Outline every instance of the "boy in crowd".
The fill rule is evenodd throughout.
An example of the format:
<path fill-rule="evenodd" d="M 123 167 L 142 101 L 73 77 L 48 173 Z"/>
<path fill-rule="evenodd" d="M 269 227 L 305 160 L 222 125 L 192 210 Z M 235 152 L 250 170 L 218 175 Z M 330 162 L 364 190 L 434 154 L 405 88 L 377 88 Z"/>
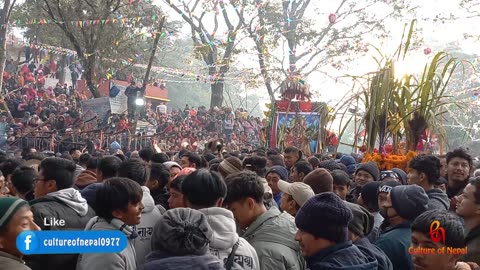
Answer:
<path fill-rule="evenodd" d="M 296 214 L 306 201 L 315 195 L 311 187 L 304 183 L 300 182 L 289 183 L 285 181 L 281 180 L 278 183 L 278 188 L 282 191 L 281 208 L 283 210 L 294 217 Z"/>
<path fill-rule="evenodd" d="M 139 236 L 132 226 L 136 226 L 140 223 L 143 206 L 142 201 L 143 191 L 139 184 L 127 178 L 119 178 L 115 177 L 104 181 L 104 183 L 97 191 L 96 202 L 97 216 L 91 219 L 86 226 L 85 230 L 97 231 L 110 230 L 120 230 L 125 234 L 128 240 L 127 247 L 119 253 L 98 253 L 82 254 L 79 256 L 76 270 L 104 269 L 127 270 L 135 270 L 137 265 L 136 260 L 136 254 L 133 241 Z"/>
<path fill-rule="evenodd" d="M 462 193 L 468 182 L 470 175 L 473 171 L 473 159 L 463 148 L 459 148 L 447 153 L 447 169 L 447 179 L 448 183 L 447 188 L 447 195 L 450 200 L 450 211 L 455 211 L 457 202 L 454 196 L 458 196 Z"/>
<path fill-rule="evenodd" d="M 348 239 L 348 224 L 353 218 L 352 213 L 345 203 L 338 196 L 331 192 L 327 192 L 317 195 L 308 200 L 299 211 L 294 219 L 298 229 L 295 239 L 299 242 L 301 248 L 302 254 L 307 260 L 307 265 L 310 270 L 337 269 L 377 269 L 378 263 L 374 257 L 363 253 L 354 245 Z"/>
<path fill-rule="evenodd" d="M 155 205 L 159 205 L 163 207 L 163 208 L 167 210 L 169 209 L 168 204 L 169 195 L 166 187 L 169 181 L 170 175 L 165 166 L 161 164 L 157 163 L 151 163 L 150 168 L 150 174 L 149 179 L 146 184 L 149 189 L 152 196 L 155 202 Z"/>
<path fill-rule="evenodd" d="M 310 163 L 305 161 L 299 161 L 293 165 L 289 176 L 291 181 L 294 182 L 303 182 L 304 177 L 310 173 L 313 169 Z M 283 179 L 286 180 L 288 179 Z"/>
<path fill-rule="evenodd" d="M 227 194 L 227 188 L 223 179 L 217 173 L 212 173 L 205 169 L 201 169 L 192 173 L 186 177 L 182 184 L 182 191 L 185 197 L 188 207 L 198 210 L 205 215 L 209 225 L 212 229 L 213 237 L 211 237 L 210 246 L 211 254 L 217 257 L 220 261 L 224 262 L 227 269 L 245 270 L 249 269 L 252 270 L 259 269 L 260 267 L 256 251 L 245 239 L 238 236 L 235 220 L 232 212 L 222 207 L 223 201 Z M 233 255 L 233 260 L 229 262 L 228 258 Z"/>
<path fill-rule="evenodd" d="M 428 209 L 431 210 L 437 209 L 438 210 L 448 210 L 450 205 L 449 199 L 446 194 L 439 189 L 437 189 L 433 186 L 439 181 L 441 165 L 440 161 L 437 157 L 430 155 L 421 154 L 414 157 L 409 163 L 408 184 L 412 185 L 415 184 L 423 188 L 429 198 Z"/>
<path fill-rule="evenodd" d="M 27 202 L 22 199 L 14 197 L 6 197 L 4 198 L 0 198 L 0 268 L 3 269 L 26 270 L 30 270 L 22 259 L 23 255 L 18 249 L 16 245 L 16 239 L 21 232 L 31 230 L 35 231 L 40 229 L 34 221 L 32 212 L 31 212 Z"/>
<path fill-rule="evenodd" d="M 357 200 L 362 188 L 362 187 L 371 182 L 374 182 L 379 180 L 380 176 L 380 172 L 378 168 L 376 163 L 372 161 L 366 163 L 362 163 L 358 165 L 354 175 L 354 178 L 355 188 L 351 190 L 350 194 L 352 194 L 354 198 L 355 202 Z"/>
<path fill-rule="evenodd" d="M 275 206 L 267 210 L 264 204 L 264 189 L 256 173 L 243 171 L 235 174 L 230 175 L 225 180 L 227 187 L 227 194 L 224 203 L 227 209 L 231 210 L 241 230 L 245 230 L 242 236 L 255 248 L 260 262 L 260 269 L 278 269 L 301 270 L 305 268 L 304 261 L 300 254 L 300 250 L 298 244 L 295 240 L 296 227 L 292 218 L 287 215 L 282 215 Z"/>
<path fill-rule="evenodd" d="M 11 181 L 15 192 L 17 197 L 21 198 L 27 201 L 30 201 L 34 199 L 33 189 L 34 185 L 34 182 L 37 177 L 37 171 L 30 167 L 25 166 L 21 166 L 14 170 L 11 177 Z"/>
<path fill-rule="evenodd" d="M 333 192 L 338 195 L 341 199 L 345 201 L 347 200 L 347 196 L 350 196 L 349 201 L 352 200 L 353 202 L 353 197 L 349 194 L 350 190 L 349 188 L 350 186 L 350 179 L 349 175 L 345 172 L 341 170 L 335 170 L 331 172 L 331 173 L 333 180 Z"/>
<path fill-rule="evenodd" d="M 375 243 L 378 238 L 380 234 L 380 227 L 384 220 L 383 216 L 378 212 L 380 211 L 378 201 L 378 194 L 379 188 L 382 183 L 380 182 L 374 182 L 366 184 L 362 189 L 357 201 L 358 205 L 359 205 L 366 209 L 373 215 L 374 219 L 373 227 L 370 233 L 366 235 L 371 243 Z"/>

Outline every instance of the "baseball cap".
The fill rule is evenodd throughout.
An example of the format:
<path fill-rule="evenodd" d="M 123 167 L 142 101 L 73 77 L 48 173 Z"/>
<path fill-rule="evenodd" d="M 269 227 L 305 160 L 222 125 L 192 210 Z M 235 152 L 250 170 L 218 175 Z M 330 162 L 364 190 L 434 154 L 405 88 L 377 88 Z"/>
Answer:
<path fill-rule="evenodd" d="M 309 199 L 313 197 L 315 195 L 311 187 L 303 182 L 299 182 L 289 183 L 285 181 L 279 179 L 278 184 L 278 188 L 284 193 L 291 195 L 300 207 Z"/>

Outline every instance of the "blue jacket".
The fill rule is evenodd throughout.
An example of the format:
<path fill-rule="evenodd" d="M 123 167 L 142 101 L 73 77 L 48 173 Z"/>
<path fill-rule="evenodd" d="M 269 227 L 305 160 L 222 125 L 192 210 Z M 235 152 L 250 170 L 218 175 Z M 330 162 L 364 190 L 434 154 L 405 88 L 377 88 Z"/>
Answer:
<path fill-rule="evenodd" d="M 137 268 L 137 270 L 154 270 L 158 269 L 167 270 L 188 270 L 192 269 L 205 270 L 225 270 L 223 263 L 221 262 L 215 257 L 209 254 L 198 256 L 193 255 L 187 256 L 173 256 L 170 254 L 160 251 L 155 251 L 146 256 L 146 264 Z"/>
<path fill-rule="evenodd" d="M 394 270 L 414 270 L 411 256 L 408 252 L 408 249 L 411 245 L 411 221 L 405 221 L 407 222 L 389 228 L 383 232 L 377 240 L 375 244 L 386 254 L 392 263 Z"/>
<path fill-rule="evenodd" d="M 370 242 L 368 238 L 364 237 L 363 237 L 354 242 L 355 245 L 365 254 L 373 257 L 377 259 L 378 265 L 378 270 L 393 270 L 393 266 L 390 260 L 384 252 L 378 247 L 374 245 Z"/>
<path fill-rule="evenodd" d="M 331 247 L 321 251 L 311 257 L 307 258 L 307 265 L 310 270 L 332 270 L 336 269 L 349 270 L 378 270 L 378 263 L 375 258 L 367 254 L 362 253 L 359 248 L 354 245 L 349 241 Z"/>

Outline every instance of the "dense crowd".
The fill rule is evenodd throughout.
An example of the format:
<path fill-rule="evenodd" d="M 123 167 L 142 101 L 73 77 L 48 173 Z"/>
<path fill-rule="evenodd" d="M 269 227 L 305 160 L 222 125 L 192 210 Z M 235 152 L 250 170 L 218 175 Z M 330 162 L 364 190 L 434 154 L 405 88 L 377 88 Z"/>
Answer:
<path fill-rule="evenodd" d="M 124 155 L 120 152 L 110 155 L 84 153 L 74 148 L 60 157 L 46 157 L 39 152 L 27 151 L 12 159 L 0 154 L 1 183 L 0 214 L 0 269 L 125 269 L 276 269 L 302 270 L 337 269 L 364 269 L 427 270 L 480 269 L 480 174 L 478 158 L 472 158 L 465 149 L 456 149 L 443 156 L 419 154 L 410 161 L 408 173 L 398 169 L 381 172 L 375 162 L 362 163 L 353 156 L 340 154 L 334 157 L 328 154 L 305 157 L 298 148 L 290 147 L 281 152 L 276 149 L 256 148 L 252 151 L 225 151 L 216 145 L 201 153 L 184 148 L 176 153 L 158 153 L 150 147 Z M 120 230 L 128 239 L 128 246 L 118 253 L 39 255 L 23 256 L 15 244 L 16 237 L 24 230 L 86 230 L 93 231 Z M 42 218 L 64 219 L 66 224 L 47 227 Z"/>

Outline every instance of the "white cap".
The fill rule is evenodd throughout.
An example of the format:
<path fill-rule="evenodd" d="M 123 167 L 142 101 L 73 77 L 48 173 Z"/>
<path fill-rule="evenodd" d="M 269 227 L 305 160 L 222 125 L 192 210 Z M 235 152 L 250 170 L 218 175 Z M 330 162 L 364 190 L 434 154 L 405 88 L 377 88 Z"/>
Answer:
<path fill-rule="evenodd" d="M 302 182 L 287 183 L 286 181 L 280 180 L 278 182 L 278 187 L 282 192 L 292 196 L 293 198 L 297 203 L 300 207 L 309 199 L 315 196 L 314 192 L 310 186 Z"/>

